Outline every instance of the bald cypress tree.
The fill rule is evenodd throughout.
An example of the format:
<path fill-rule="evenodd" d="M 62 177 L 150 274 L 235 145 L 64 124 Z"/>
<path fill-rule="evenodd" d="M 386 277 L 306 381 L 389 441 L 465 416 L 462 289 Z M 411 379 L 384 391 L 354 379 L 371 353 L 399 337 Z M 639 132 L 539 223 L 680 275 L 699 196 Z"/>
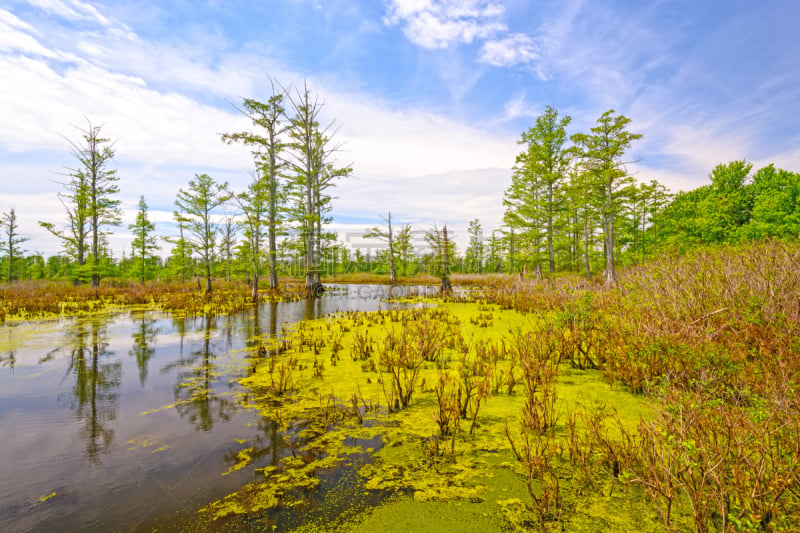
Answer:
<path fill-rule="evenodd" d="M 2 240 L 0 240 L 0 252 L 5 252 L 8 262 L 8 283 L 12 282 L 14 278 L 14 261 L 20 257 L 25 251 L 20 249 L 18 245 L 30 239 L 19 235 L 18 230 L 18 224 L 15 209 L 12 207 L 8 212 L 4 213 L 0 219 L 0 226 L 2 229 Z"/>
<path fill-rule="evenodd" d="M 129 228 L 132 232 L 134 237 L 132 244 L 132 255 L 137 267 L 141 283 L 145 281 L 148 259 L 152 258 L 153 254 L 158 248 L 155 233 L 155 225 L 147 218 L 147 211 L 148 207 L 143 196 L 140 196 L 135 223 L 130 225 Z"/>
<path fill-rule="evenodd" d="M 631 133 L 626 129 L 631 120 L 623 115 L 615 115 L 615 110 L 608 110 L 598 119 L 590 134 L 577 134 L 570 137 L 576 145 L 576 152 L 583 161 L 584 166 L 601 194 L 601 205 L 606 263 L 605 274 L 606 283 L 613 284 L 617 280 L 615 268 L 615 229 L 614 222 L 620 206 L 619 198 L 621 189 L 632 181 L 625 167 L 624 155 L 634 140 L 642 138 L 641 134 Z"/>
<path fill-rule="evenodd" d="M 212 211 L 229 200 L 230 196 L 227 190 L 227 183 L 219 184 L 206 174 L 196 175 L 194 179 L 190 180 L 188 190 L 179 189 L 175 205 L 183 211 L 183 216 L 187 221 L 187 226 L 192 236 L 187 239 L 195 251 L 199 253 L 203 264 L 206 281 L 206 293 L 212 293 L 211 279 L 212 275 L 211 266 L 215 256 L 216 235 L 218 226 L 213 217 Z"/>
<path fill-rule="evenodd" d="M 48 222 L 40 222 L 41 226 L 63 241 L 68 254 L 74 258 L 78 266 L 75 277 L 76 283 L 88 277 L 94 287 L 98 286 L 101 275 L 101 255 L 105 253 L 106 243 L 104 228 L 108 226 L 117 226 L 121 224 L 120 201 L 113 196 L 119 192 L 117 171 L 108 167 L 115 154 L 111 140 L 101 136 L 101 126 L 95 126 L 87 118 L 87 129 L 81 130 L 81 141 L 66 140 L 70 146 L 70 153 L 78 163 L 75 168 L 68 167 L 65 174 L 70 180 L 62 184 L 66 192 L 59 193 L 59 198 L 67 213 L 67 224 L 64 230 L 56 229 L 55 224 Z"/>

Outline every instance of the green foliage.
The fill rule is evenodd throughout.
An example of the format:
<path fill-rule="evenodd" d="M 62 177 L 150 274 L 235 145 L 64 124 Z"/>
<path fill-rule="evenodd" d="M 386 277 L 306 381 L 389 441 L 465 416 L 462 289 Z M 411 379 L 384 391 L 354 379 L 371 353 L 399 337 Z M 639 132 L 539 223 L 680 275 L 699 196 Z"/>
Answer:
<path fill-rule="evenodd" d="M 266 104 L 253 99 L 244 99 L 241 111 L 249 117 L 257 130 L 222 135 L 222 139 L 229 144 L 233 142 L 240 142 L 253 148 L 256 167 L 247 191 L 233 197 L 244 216 L 245 236 L 248 240 L 249 259 L 254 288 L 253 299 L 257 300 L 257 286 L 262 258 L 261 243 L 264 233 L 268 238 L 267 258 L 270 271 L 270 287 L 274 290 L 278 290 L 277 261 L 277 237 L 283 216 L 283 205 L 285 201 L 285 193 L 280 183 L 280 177 L 285 165 L 282 154 L 286 148 L 285 136 L 288 126 L 285 114 L 284 101 L 285 95 L 277 90 L 272 82 L 272 93 Z"/>
<path fill-rule="evenodd" d="M 8 283 L 11 283 L 14 278 L 14 266 L 26 251 L 19 248 L 20 244 L 29 240 L 29 238 L 20 236 L 15 209 L 12 207 L 8 212 L 4 213 L 0 219 L 0 226 L 4 235 L 0 241 L 0 252 L 4 252 L 6 256 L 8 276 Z"/>
<path fill-rule="evenodd" d="M 465 254 L 465 264 L 467 272 L 478 273 L 482 273 L 484 269 L 484 257 L 485 253 L 483 239 L 483 231 L 479 221 L 477 218 L 470 221 L 468 230 L 469 236 L 469 242 Z"/>
<path fill-rule="evenodd" d="M 769 237 L 795 240 L 800 234 L 800 175 L 769 165 L 750 175 L 751 164 L 742 160 L 717 165 L 709 176 L 711 183 L 688 192 L 679 193 L 655 220 L 663 228 L 667 247 L 685 251 L 697 245 L 731 243 Z"/>
<path fill-rule="evenodd" d="M 120 201 L 112 196 L 118 192 L 116 170 L 107 168 L 109 163 L 115 154 L 109 139 L 100 137 L 101 126 L 95 126 L 87 120 L 88 125 L 86 130 L 81 130 L 81 143 L 68 140 L 71 150 L 71 154 L 78 163 L 78 168 L 67 168 L 66 176 L 71 180 L 61 184 L 67 192 L 57 194 L 67 213 L 66 230 L 57 230 L 54 223 L 40 222 L 41 226 L 63 241 L 66 253 L 74 258 L 77 264 L 71 276 L 76 282 L 91 279 L 92 285 L 97 287 L 104 265 L 103 253 L 104 237 L 103 226 L 120 224 L 121 213 L 119 207 Z"/>
<path fill-rule="evenodd" d="M 140 196 L 137 215 L 134 223 L 128 227 L 132 231 L 134 238 L 132 244 L 132 254 L 136 263 L 136 270 L 139 274 L 140 280 L 143 284 L 148 274 L 148 270 L 152 270 L 153 264 L 152 260 L 154 252 L 159 249 L 155 233 L 155 225 L 148 219 L 147 212 L 148 207 L 144 199 L 144 196 Z"/>
<path fill-rule="evenodd" d="M 571 137 L 576 146 L 575 152 L 580 159 L 583 167 L 590 177 L 590 185 L 599 194 L 603 225 L 605 260 L 605 279 L 608 284 L 616 281 L 614 252 L 616 247 L 614 221 L 621 208 L 624 186 L 631 183 L 632 179 L 627 173 L 623 157 L 634 140 L 640 139 L 642 135 L 629 132 L 627 127 L 631 120 L 623 115 L 614 116 L 615 110 L 608 110 L 597 121 L 597 125 L 591 129 L 591 134 L 576 134 Z"/>
<path fill-rule="evenodd" d="M 188 190 L 179 189 L 175 203 L 182 212 L 181 216 L 186 223 L 191 237 L 185 237 L 195 251 L 199 253 L 204 267 L 206 278 L 206 292 L 211 293 L 211 266 L 216 254 L 215 245 L 216 241 L 217 225 L 212 216 L 212 211 L 230 199 L 230 194 L 227 190 L 227 183 L 218 184 L 206 174 L 196 174 L 194 179 L 190 180 Z"/>

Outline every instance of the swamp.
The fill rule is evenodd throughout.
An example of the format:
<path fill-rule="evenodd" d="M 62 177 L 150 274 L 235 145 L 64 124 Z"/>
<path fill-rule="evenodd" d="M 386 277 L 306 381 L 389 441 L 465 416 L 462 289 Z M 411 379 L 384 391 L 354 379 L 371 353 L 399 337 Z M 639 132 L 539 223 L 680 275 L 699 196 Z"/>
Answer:
<path fill-rule="evenodd" d="M 0 11 L 0 253 L 0 532 L 570 532 L 771 533 L 800 531 L 800 134 L 792 107 L 800 101 L 796 2 L 526 2 L 502 0 L 443 0 L 212 2 L 132 2 L 85 0 L 13 0 Z"/>
<path fill-rule="evenodd" d="M 613 288 L 570 277 L 542 280 L 496 275 L 442 297 L 433 286 L 332 285 L 321 298 L 259 304 L 223 314 L 211 306 L 187 314 L 139 304 L 81 316 L 22 321 L 8 318 L 0 331 L 0 427 L 3 435 L 1 484 L 8 489 L 0 501 L 2 530 L 49 531 L 54 528 L 150 531 L 792 531 L 800 518 L 800 402 L 797 391 L 800 345 L 798 246 L 770 242 L 694 252 L 628 270 Z"/>

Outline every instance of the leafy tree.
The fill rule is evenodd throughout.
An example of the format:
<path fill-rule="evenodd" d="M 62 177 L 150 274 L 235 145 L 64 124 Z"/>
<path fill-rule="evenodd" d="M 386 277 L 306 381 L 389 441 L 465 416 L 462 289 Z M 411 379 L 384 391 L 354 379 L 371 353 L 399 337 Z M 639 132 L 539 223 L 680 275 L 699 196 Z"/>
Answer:
<path fill-rule="evenodd" d="M 408 275 L 408 263 L 413 260 L 414 254 L 414 247 L 412 241 L 412 228 L 410 224 L 404 224 L 401 228 L 396 237 L 394 247 L 395 252 L 399 257 L 402 267 L 402 276 Z"/>
<path fill-rule="evenodd" d="M 432 254 L 432 273 L 441 279 L 441 292 L 445 295 L 452 293 L 452 285 L 450 279 L 450 272 L 451 262 L 455 255 L 455 243 L 448 238 L 447 226 L 445 224 L 441 229 L 434 223 L 431 229 L 425 234 L 425 238 L 431 248 Z"/>
<path fill-rule="evenodd" d="M 753 200 L 749 184 L 752 165 L 744 160 L 740 160 L 724 164 L 717 165 L 712 171 L 709 177 L 711 181 L 711 200 L 714 204 L 708 206 L 709 224 L 707 228 L 711 242 L 723 242 L 736 240 L 735 235 L 740 227 L 744 226 L 750 219 L 753 205 Z"/>
<path fill-rule="evenodd" d="M 665 235 L 665 245 L 678 251 L 683 252 L 704 242 L 708 237 L 706 231 L 706 215 L 703 210 L 714 202 L 708 200 L 712 190 L 709 184 L 690 191 L 680 191 L 670 203 L 664 208 L 658 221 Z"/>
<path fill-rule="evenodd" d="M 89 272 L 92 287 L 98 287 L 103 265 L 104 232 L 102 226 L 116 226 L 121 224 L 120 201 L 112 196 L 118 192 L 116 170 L 107 168 L 115 153 L 110 139 L 101 137 L 101 126 L 95 126 L 87 120 L 88 125 L 86 130 L 81 130 L 82 142 L 68 140 L 71 150 L 71 154 L 79 164 L 77 168 L 69 169 L 67 175 L 73 178 L 64 185 L 69 193 L 59 196 L 68 212 L 69 234 L 55 230 L 53 225 L 49 223 L 40 224 L 65 242 L 72 248 L 80 266 L 84 265 L 86 258 L 86 239 L 89 238 Z M 66 200 L 70 201 L 71 205 L 67 205 Z"/>
<path fill-rule="evenodd" d="M 168 242 L 174 245 L 168 260 L 170 275 L 175 278 L 179 278 L 185 284 L 186 277 L 192 275 L 192 258 L 193 250 L 191 242 L 185 237 L 188 230 L 188 225 L 189 219 L 184 216 L 179 211 L 173 211 L 173 217 L 178 227 L 178 237 L 163 237 Z"/>
<path fill-rule="evenodd" d="M 551 274 L 555 273 L 554 240 L 555 229 L 554 225 L 561 210 L 561 196 L 559 192 L 560 185 L 564 180 L 566 171 L 569 164 L 569 152 L 564 148 L 567 140 L 566 129 L 572 118 L 568 115 L 559 119 L 557 110 L 548 106 L 543 114 L 537 118 L 536 125 L 523 134 L 522 139 L 528 146 L 527 153 L 521 154 L 525 164 L 531 166 L 531 171 L 538 175 L 542 190 L 537 207 L 542 211 L 542 215 L 546 228 L 549 268 Z"/>
<path fill-rule="evenodd" d="M 305 84 L 303 91 L 299 91 L 289 99 L 293 114 L 288 131 L 292 153 L 290 160 L 290 166 L 294 173 L 290 181 L 290 194 L 295 200 L 292 212 L 293 218 L 299 227 L 304 246 L 303 254 L 305 258 L 305 283 L 307 295 L 311 298 L 316 297 L 321 290 L 320 275 L 320 267 L 322 240 L 322 224 L 327 221 L 323 216 L 330 208 L 331 197 L 325 191 L 334 185 L 337 179 L 348 175 L 353 171 L 350 167 L 338 168 L 333 165 L 333 155 L 339 150 L 339 146 L 332 144 L 331 138 L 335 132 L 334 124 L 330 123 L 325 127 L 320 126 L 319 120 L 323 104 L 313 96 Z"/>
<path fill-rule="evenodd" d="M 227 183 L 219 184 L 206 174 L 195 174 L 195 179 L 189 180 L 189 190 L 179 189 L 175 204 L 184 213 L 191 236 L 187 240 L 200 255 L 204 268 L 206 280 L 206 293 L 212 293 L 211 276 L 211 267 L 215 254 L 215 238 L 217 230 L 217 224 L 212 218 L 213 210 L 228 201 L 230 196 L 227 190 Z"/>
<path fill-rule="evenodd" d="M 647 204 L 648 218 L 653 235 L 653 251 L 657 250 L 659 245 L 658 236 L 658 223 L 659 217 L 663 209 L 671 200 L 672 196 L 668 191 L 665 186 L 655 180 L 651 180 L 647 188 L 647 196 L 648 200 Z"/>
<path fill-rule="evenodd" d="M 148 259 L 152 258 L 155 251 L 159 249 L 155 234 L 155 225 L 148 219 L 147 212 L 148 207 L 145 201 L 144 196 L 140 196 L 135 224 L 128 225 L 134 236 L 132 244 L 132 255 L 138 267 L 140 282 L 144 284 L 146 274 Z"/>
<path fill-rule="evenodd" d="M 518 257 L 519 244 L 523 242 L 531 247 L 531 251 L 525 259 L 532 261 L 536 270 L 540 273 L 540 253 L 542 240 L 544 236 L 542 212 L 539 208 L 543 184 L 541 177 L 527 161 L 526 153 L 518 154 L 512 177 L 512 183 L 505 192 L 503 203 L 505 207 L 504 221 L 511 231 L 509 238 L 510 268 L 515 268 Z M 519 143 L 525 143 L 524 139 Z"/>
<path fill-rule="evenodd" d="M 493 230 L 486 244 L 486 270 L 493 273 L 500 272 L 502 269 L 502 255 L 504 251 L 504 242 L 502 237 L 502 233 L 498 230 Z"/>
<path fill-rule="evenodd" d="M 46 264 L 44 256 L 39 252 L 33 252 L 33 253 L 23 258 L 23 263 L 28 279 L 42 279 L 47 277 Z M 23 275 L 18 275 L 18 278 L 22 279 Z"/>
<path fill-rule="evenodd" d="M 800 174 L 776 168 L 771 164 L 755 172 L 752 181 L 752 217 L 741 229 L 742 238 L 755 239 L 767 236 L 771 236 L 787 239 L 800 239 Z"/>
<path fill-rule="evenodd" d="M 483 273 L 484 248 L 482 226 L 477 218 L 470 221 L 468 230 L 469 236 L 469 243 L 465 253 L 466 268 L 470 272 L 476 272 Z"/>
<path fill-rule="evenodd" d="M 66 174 L 70 179 L 66 182 L 59 182 L 66 192 L 59 192 L 58 197 L 67 214 L 67 224 L 64 230 L 57 229 L 54 223 L 40 221 L 39 224 L 63 242 L 65 252 L 77 263 L 77 268 L 73 278 L 76 284 L 82 281 L 84 275 L 83 268 L 86 261 L 88 242 L 90 232 L 89 217 L 89 190 L 87 173 L 80 169 L 68 169 Z M 73 141 L 68 141 L 70 145 L 74 145 Z"/>
<path fill-rule="evenodd" d="M 14 278 L 14 260 L 20 258 L 25 251 L 20 249 L 18 245 L 30 239 L 26 237 L 21 237 L 18 231 L 18 224 L 15 209 L 12 207 L 8 212 L 4 213 L 0 219 L 0 226 L 3 232 L 3 238 L 0 242 L 0 252 L 5 252 L 8 262 L 8 283 L 11 283 Z"/>
<path fill-rule="evenodd" d="M 268 242 L 268 261 L 270 273 L 270 288 L 278 289 L 277 262 L 277 237 L 280 220 L 280 205 L 282 198 L 279 181 L 281 169 L 285 166 L 281 155 L 286 146 L 282 138 L 288 126 L 285 120 L 284 94 L 277 91 L 273 82 L 271 96 L 266 104 L 250 99 L 244 99 L 242 106 L 239 110 L 251 119 L 253 125 L 259 128 L 257 133 L 248 131 L 223 135 L 222 139 L 227 142 L 240 142 L 253 148 L 253 153 L 257 163 L 257 171 L 253 177 L 263 182 L 251 183 L 246 195 L 237 197 L 237 203 L 245 214 L 250 234 L 250 245 L 253 253 L 252 258 L 259 258 L 261 225 L 266 219 Z M 257 287 L 257 272 L 255 282 Z M 258 264 L 253 268 L 257 270 Z M 257 298 L 257 293 L 252 297 Z"/>
<path fill-rule="evenodd" d="M 606 261 L 605 276 L 607 284 L 616 282 L 615 260 L 614 256 L 615 244 L 614 218 L 619 210 L 619 190 L 631 180 L 627 173 L 623 156 L 634 140 L 640 139 L 643 135 L 630 132 L 626 129 L 631 120 L 623 115 L 615 115 L 615 110 L 608 110 L 597 121 L 597 125 L 590 130 L 590 134 L 575 134 L 571 138 L 576 145 L 576 153 L 583 159 L 585 167 L 601 191 L 604 244 Z"/>
<path fill-rule="evenodd" d="M 246 191 L 232 197 L 241 211 L 245 240 L 240 247 L 243 251 L 249 265 L 252 283 L 251 301 L 258 302 L 258 287 L 263 255 L 261 243 L 265 235 L 270 235 L 270 246 L 274 246 L 275 227 L 269 222 L 275 218 L 270 216 L 273 207 L 271 182 L 264 178 L 262 166 L 257 166 L 251 173 L 252 178 Z M 270 285 L 273 289 L 277 288 L 277 246 L 274 251 L 270 248 Z"/>
<path fill-rule="evenodd" d="M 572 220 L 573 246 L 576 259 L 576 265 L 582 263 L 584 274 L 587 279 L 591 279 L 591 251 L 596 243 L 594 234 L 597 224 L 598 189 L 593 185 L 591 175 L 582 164 L 575 164 L 570 172 L 568 181 L 564 189 L 568 209 L 572 214 Z"/>
<path fill-rule="evenodd" d="M 741 160 L 717 165 L 709 175 L 710 183 L 687 192 L 681 192 L 667 204 L 668 196 L 662 195 L 656 202 L 663 206 L 653 220 L 653 225 L 661 226 L 665 244 L 682 251 L 690 247 L 702 244 L 731 243 L 764 237 L 795 238 L 800 234 L 800 209 L 797 202 L 800 197 L 800 178 L 798 174 L 775 168 L 773 164 L 763 168 L 751 176 L 752 165 Z"/>
<path fill-rule="evenodd" d="M 387 218 L 380 217 L 387 223 L 387 230 L 384 230 L 378 227 L 373 227 L 371 231 L 364 235 L 363 238 L 377 238 L 387 243 L 388 247 L 387 260 L 389 266 L 390 278 L 391 284 L 396 282 L 395 260 L 394 239 L 391 221 L 391 212 L 389 212 Z"/>
<path fill-rule="evenodd" d="M 219 245 L 219 249 L 220 255 L 224 256 L 226 263 L 226 277 L 227 281 L 231 281 L 231 266 L 233 257 L 233 253 L 236 243 L 236 233 L 239 231 L 234 222 L 233 218 L 228 216 L 220 228 L 220 233 L 221 237 Z"/>

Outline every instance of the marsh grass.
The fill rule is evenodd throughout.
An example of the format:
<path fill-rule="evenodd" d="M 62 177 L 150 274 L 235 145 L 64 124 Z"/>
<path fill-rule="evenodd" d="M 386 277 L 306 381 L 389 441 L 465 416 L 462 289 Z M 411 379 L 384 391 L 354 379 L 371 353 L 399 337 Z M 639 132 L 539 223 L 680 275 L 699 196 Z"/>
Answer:
<path fill-rule="evenodd" d="M 0 321 L 72 316 L 107 312 L 131 306 L 151 306 L 183 316 L 193 316 L 227 314 L 241 311 L 253 307 L 249 299 L 250 286 L 240 282 L 216 281 L 214 292 L 207 294 L 194 283 L 149 283 L 143 284 L 108 280 L 95 289 L 84 285 L 76 286 L 66 282 L 42 282 L 30 281 L 11 284 L 0 284 Z M 262 301 L 298 301 L 306 296 L 302 285 L 289 282 L 284 284 L 279 293 L 268 290 L 261 291 Z"/>
<path fill-rule="evenodd" d="M 646 398 L 655 409 L 655 416 L 642 419 L 635 428 L 601 410 L 570 412 L 567 421 L 570 456 L 584 486 L 599 487 L 598 472 L 625 485 L 641 487 L 657 506 L 665 528 L 700 531 L 791 531 L 800 519 L 800 401 L 800 245 L 766 241 L 743 246 L 703 249 L 684 256 L 666 256 L 650 264 L 626 271 L 617 289 L 594 287 L 567 278 L 553 282 L 500 282 L 484 293 L 484 299 L 526 313 L 553 313 L 564 330 L 556 348 L 574 369 L 598 368 L 610 381 Z M 524 465 L 539 455 L 518 448 L 516 455 Z"/>
<path fill-rule="evenodd" d="M 612 390 L 597 371 L 585 371 L 579 376 L 561 357 L 556 340 L 559 334 L 542 315 L 525 314 L 484 303 L 446 303 L 437 307 L 368 313 L 345 312 L 324 320 L 307 322 L 283 333 L 290 339 L 288 351 L 265 350 L 275 362 L 262 361 L 242 382 L 250 405 L 269 421 L 265 426 L 281 428 L 270 442 L 287 443 L 276 468 L 267 468 L 257 459 L 247 466 L 254 469 L 257 481 L 204 509 L 205 516 L 229 519 L 232 515 L 257 512 L 270 514 L 288 506 L 302 505 L 304 488 L 292 485 L 306 483 L 306 476 L 333 468 L 355 468 L 366 492 L 409 496 L 420 504 L 460 499 L 480 503 L 487 497 L 505 501 L 510 493 L 516 495 L 520 504 L 498 506 L 494 513 L 509 513 L 519 528 L 540 527 L 551 529 L 587 511 L 583 502 L 600 502 L 608 497 L 599 490 L 578 499 L 571 481 L 574 469 L 562 455 L 567 448 L 564 411 L 609 395 L 627 406 L 625 422 L 634 427 L 645 406 L 626 390 Z M 277 369 L 290 360 L 296 361 L 291 370 L 291 387 L 280 394 L 275 385 Z M 319 361 L 328 361 L 335 349 L 349 355 L 319 371 Z M 523 431 L 510 446 L 506 425 Z M 242 444 L 243 449 L 259 448 L 258 441 Z M 496 485 L 498 479 L 515 479 L 510 485 Z M 371 448 L 363 448 L 353 442 L 372 442 Z M 514 474 L 498 476 L 497 467 Z M 491 319 L 493 327 L 480 325 Z"/>
<path fill-rule="evenodd" d="M 496 455 L 516 479 L 495 502 L 509 529 L 547 531 L 576 529 L 697 531 L 792 531 L 800 519 L 800 254 L 800 246 L 764 241 L 737 248 L 706 249 L 681 257 L 666 256 L 651 264 L 627 270 L 613 289 L 566 277 L 542 281 L 500 276 L 484 278 L 480 289 L 433 310 L 340 316 L 330 328 L 315 325 L 316 331 L 341 331 L 340 347 L 354 355 L 317 380 L 328 390 L 328 404 L 316 403 L 317 412 L 344 412 L 324 434 L 337 443 L 357 434 L 380 439 L 381 447 L 370 452 L 371 461 L 358 469 L 366 490 L 408 495 L 420 506 L 454 499 L 481 500 L 498 489 L 489 480 L 487 453 Z M 337 447 L 325 456 L 346 465 L 346 454 Z M 298 383 L 307 383 L 311 376 L 298 370 Z M 304 421 L 320 415 L 302 413 Z M 289 394 L 296 405 L 305 402 Z M 350 402 L 348 409 L 332 407 Z"/>
<path fill-rule="evenodd" d="M 408 498 L 421 508 L 453 500 L 468 501 L 514 530 L 793 531 L 800 516 L 800 245 L 763 242 L 735 248 L 704 249 L 682 257 L 666 256 L 653 263 L 627 270 L 613 289 L 569 276 L 539 281 L 501 275 L 453 282 L 480 287 L 466 295 L 420 309 L 367 313 L 349 312 L 288 328 L 269 346 L 257 349 L 246 377 L 240 379 L 244 404 L 257 411 L 269 436 L 236 445 L 229 454 L 232 468 L 252 468 L 253 483 L 206 507 L 201 513 L 213 519 L 244 515 L 272 518 L 277 509 L 308 510 L 321 473 L 350 468 L 357 473 L 359 491 Z M 237 308 L 236 297 L 211 303 L 175 288 L 170 299 L 186 312 L 205 313 Z M 90 306 L 115 305 L 115 287 Z M 158 306 L 157 294 L 142 290 L 141 303 Z M 322 529 L 357 528 L 333 522 Z"/>

